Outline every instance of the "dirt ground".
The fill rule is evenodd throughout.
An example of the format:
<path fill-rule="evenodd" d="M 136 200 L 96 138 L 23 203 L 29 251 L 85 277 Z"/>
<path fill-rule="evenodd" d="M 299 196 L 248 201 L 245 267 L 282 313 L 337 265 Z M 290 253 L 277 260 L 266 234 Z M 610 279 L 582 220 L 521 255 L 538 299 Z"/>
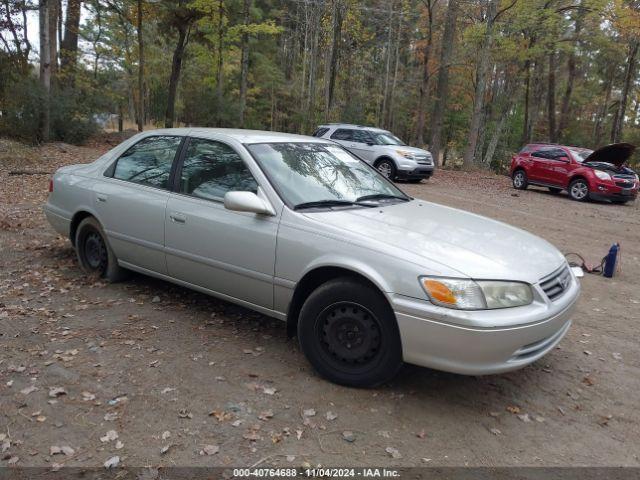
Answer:
<path fill-rule="evenodd" d="M 637 408 L 640 389 L 640 354 L 638 348 L 640 317 L 640 206 L 580 203 L 536 189 L 516 193 L 505 176 L 438 171 L 433 179 L 418 185 L 400 184 L 408 194 L 509 222 L 549 240 L 564 252 L 578 252 L 596 263 L 616 240 L 623 245 L 622 273 L 614 279 L 588 275 L 583 280 L 583 293 L 572 328 L 558 348 L 540 361 L 520 371 L 495 376 L 465 377 L 406 365 L 392 384 L 371 391 L 343 388 L 324 381 L 312 371 L 282 323 L 171 284 L 138 275 L 124 283 L 109 285 L 82 276 L 69 241 L 54 235 L 41 212 L 50 172 L 60 165 L 90 161 L 119 140 L 105 137 L 83 148 L 54 144 L 34 149 L 0 140 L 0 419 L 1 466 L 99 466 L 117 456 L 120 466 L 300 466 L 304 465 L 415 466 L 640 466 L 640 415 Z M 15 170 L 46 173 L 33 175 L 9 175 Z"/>

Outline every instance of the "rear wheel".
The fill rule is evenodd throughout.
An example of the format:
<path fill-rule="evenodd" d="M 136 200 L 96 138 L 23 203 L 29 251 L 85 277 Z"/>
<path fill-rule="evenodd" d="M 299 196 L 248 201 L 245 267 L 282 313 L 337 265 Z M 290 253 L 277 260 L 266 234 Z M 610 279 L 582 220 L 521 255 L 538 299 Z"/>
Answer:
<path fill-rule="evenodd" d="M 589 194 L 589 190 L 587 182 L 583 178 L 579 178 L 572 181 L 569 186 L 569 196 L 574 200 L 579 201 L 583 201 L 587 200 Z"/>
<path fill-rule="evenodd" d="M 104 279 L 110 282 L 114 282 L 122 280 L 128 275 L 128 271 L 119 266 L 117 262 L 117 258 L 106 240 L 106 236 L 99 223 L 94 217 L 87 217 L 78 225 L 75 242 L 76 251 L 79 262 L 83 270 L 87 273 Z"/>
<path fill-rule="evenodd" d="M 369 387 L 381 384 L 392 379 L 402 365 L 402 352 L 399 332 L 393 312 L 381 293 L 371 286 L 347 277 L 332 280 L 318 287 L 306 300 L 301 310 L 298 325 L 298 336 L 301 348 L 309 361 L 322 376 L 333 382 L 344 385 L 358 387 Z"/>
<path fill-rule="evenodd" d="M 514 172 L 512 180 L 515 189 L 524 190 L 528 187 L 528 180 L 527 175 L 525 171 L 520 169 Z"/>
<path fill-rule="evenodd" d="M 376 169 L 384 176 L 390 180 L 394 180 L 396 175 L 396 168 L 392 160 L 387 159 L 383 159 L 376 163 Z"/>

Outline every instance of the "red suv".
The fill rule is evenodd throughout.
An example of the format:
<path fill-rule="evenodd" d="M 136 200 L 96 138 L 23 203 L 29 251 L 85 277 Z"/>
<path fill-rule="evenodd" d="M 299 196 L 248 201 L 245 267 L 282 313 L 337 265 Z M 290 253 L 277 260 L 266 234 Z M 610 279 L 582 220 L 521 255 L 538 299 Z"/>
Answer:
<path fill-rule="evenodd" d="M 530 185 L 546 186 L 551 192 L 556 193 L 566 190 L 571 198 L 578 201 L 583 201 L 588 199 L 609 200 L 614 203 L 624 203 L 636 199 L 640 183 L 638 177 L 634 171 L 624 165 L 636 148 L 632 144 L 620 143 L 606 146 L 594 151 L 582 148 L 547 144 L 528 144 L 516 155 L 512 158 L 510 172 L 514 188 L 525 189 Z"/>

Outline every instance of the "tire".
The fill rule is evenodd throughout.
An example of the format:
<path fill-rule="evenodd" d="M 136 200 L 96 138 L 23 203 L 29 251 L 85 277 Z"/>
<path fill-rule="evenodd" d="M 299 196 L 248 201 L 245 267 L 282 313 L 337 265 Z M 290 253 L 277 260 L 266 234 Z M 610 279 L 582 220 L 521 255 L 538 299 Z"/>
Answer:
<path fill-rule="evenodd" d="M 392 379 L 403 364 L 401 342 L 398 327 L 393 312 L 383 296 L 377 289 L 347 276 L 329 281 L 319 287 L 309 295 L 302 307 L 297 328 L 300 346 L 308 360 L 321 376 L 335 383 L 355 387 L 372 387 L 386 382 Z"/>
<path fill-rule="evenodd" d="M 589 194 L 589 188 L 587 182 L 583 178 L 578 178 L 571 182 L 568 189 L 570 198 L 576 201 L 587 201 Z"/>
<path fill-rule="evenodd" d="M 525 171 L 521 169 L 515 171 L 512 178 L 513 185 L 514 189 L 523 190 L 527 189 L 528 185 L 528 179 L 527 175 Z"/>
<path fill-rule="evenodd" d="M 396 176 L 396 169 L 395 165 L 392 160 L 388 159 L 382 159 L 376 163 L 375 168 L 384 176 L 390 180 L 394 180 Z"/>
<path fill-rule="evenodd" d="M 79 225 L 77 229 L 75 243 L 77 256 L 81 267 L 87 274 L 101 278 L 111 282 L 116 282 L 124 279 L 128 276 L 129 272 L 118 265 L 116 256 L 106 240 L 106 236 L 98 221 L 93 217 L 86 217 Z"/>
<path fill-rule="evenodd" d="M 559 194 L 562 190 L 561 188 L 553 187 L 548 187 L 549 191 L 553 194 Z"/>

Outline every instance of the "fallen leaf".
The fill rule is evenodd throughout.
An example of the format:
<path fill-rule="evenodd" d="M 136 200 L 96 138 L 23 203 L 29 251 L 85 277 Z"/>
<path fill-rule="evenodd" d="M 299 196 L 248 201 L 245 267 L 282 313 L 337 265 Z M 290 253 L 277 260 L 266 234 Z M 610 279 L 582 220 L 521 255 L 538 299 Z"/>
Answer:
<path fill-rule="evenodd" d="M 56 398 L 63 395 L 66 395 L 67 393 L 65 389 L 61 387 L 50 387 L 49 392 L 49 397 L 52 398 Z"/>
<path fill-rule="evenodd" d="M 272 410 L 267 410 L 262 412 L 258 415 L 258 419 L 265 421 L 269 419 L 273 418 L 274 415 Z"/>
<path fill-rule="evenodd" d="M 399 451 L 395 448 L 391 447 L 386 447 L 385 451 L 393 458 L 396 459 L 402 458 L 402 456 Z"/>
<path fill-rule="evenodd" d="M 311 417 L 316 415 L 316 413 L 315 409 L 311 408 L 312 409 L 306 409 L 303 411 L 303 415 L 306 417 Z"/>
<path fill-rule="evenodd" d="M 112 441 L 117 439 L 118 435 L 116 431 L 114 430 L 111 430 L 107 431 L 105 436 L 101 437 L 100 436 L 100 441 L 104 443 Z"/>
<path fill-rule="evenodd" d="M 356 438 L 353 432 L 351 431 L 343 431 L 342 434 L 343 439 L 348 442 L 351 443 L 355 442 Z"/>
<path fill-rule="evenodd" d="M 330 411 L 329 410 L 326 414 L 326 418 L 328 421 L 332 421 L 336 419 L 338 416 L 338 415 Z"/>
<path fill-rule="evenodd" d="M 108 469 L 114 468 L 118 466 L 120 461 L 120 457 L 118 456 L 113 456 L 104 462 L 104 466 L 107 470 Z"/>
<path fill-rule="evenodd" d="M 34 385 L 30 385 L 30 386 L 23 389 L 19 392 L 25 395 L 27 395 L 39 389 Z"/>
<path fill-rule="evenodd" d="M 506 410 L 513 414 L 517 414 L 520 413 L 520 408 L 517 406 L 508 406 L 507 405 Z"/>
<path fill-rule="evenodd" d="M 526 423 L 532 422 L 531 421 L 529 414 L 525 413 L 526 414 L 517 415 L 520 420 Z"/>
<path fill-rule="evenodd" d="M 219 452 L 219 447 L 215 445 L 207 445 L 201 450 L 200 455 L 213 455 Z"/>
<path fill-rule="evenodd" d="M 168 431 L 164 431 L 161 436 L 162 440 L 165 440 L 171 436 L 171 433 Z"/>

